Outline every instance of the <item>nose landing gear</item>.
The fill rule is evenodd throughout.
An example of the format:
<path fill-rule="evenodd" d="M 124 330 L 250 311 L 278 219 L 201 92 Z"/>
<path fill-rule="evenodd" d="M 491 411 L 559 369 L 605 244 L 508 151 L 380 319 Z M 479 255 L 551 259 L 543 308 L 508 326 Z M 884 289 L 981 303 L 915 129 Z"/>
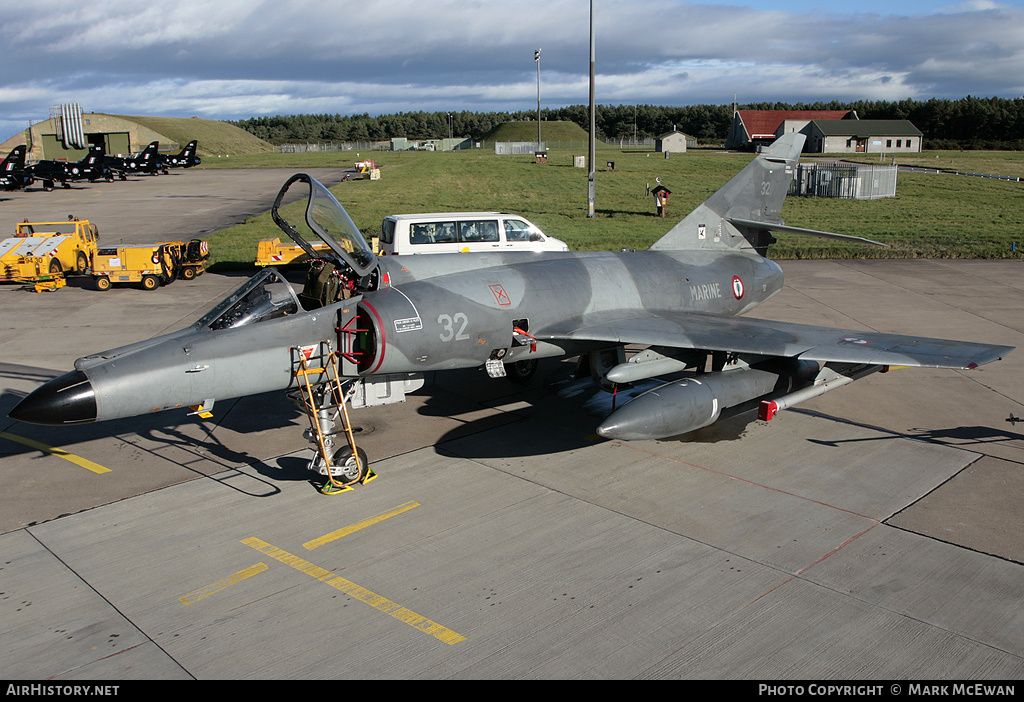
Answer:
<path fill-rule="evenodd" d="M 303 433 L 312 444 L 316 453 L 308 467 L 328 479 L 320 490 L 324 494 L 333 495 L 352 490 L 354 484 L 364 484 L 376 478 L 377 474 L 371 469 L 365 452 L 356 446 L 355 435 L 348 414 L 347 403 L 355 389 L 351 386 L 347 393 L 339 377 L 337 358 L 328 341 L 309 347 L 296 347 L 293 351 L 297 357 L 295 375 L 303 407 L 310 421 L 310 428 Z"/>

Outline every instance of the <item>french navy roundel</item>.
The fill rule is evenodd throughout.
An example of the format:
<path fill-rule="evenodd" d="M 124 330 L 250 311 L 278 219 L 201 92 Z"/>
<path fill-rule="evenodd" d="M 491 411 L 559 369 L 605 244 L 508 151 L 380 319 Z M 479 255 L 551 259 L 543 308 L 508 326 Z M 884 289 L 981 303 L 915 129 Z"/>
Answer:
<path fill-rule="evenodd" d="M 744 292 L 744 286 L 743 282 L 740 277 L 734 276 L 732 279 L 732 287 L 734 296 L 738 300 L 743 298 Z"/>

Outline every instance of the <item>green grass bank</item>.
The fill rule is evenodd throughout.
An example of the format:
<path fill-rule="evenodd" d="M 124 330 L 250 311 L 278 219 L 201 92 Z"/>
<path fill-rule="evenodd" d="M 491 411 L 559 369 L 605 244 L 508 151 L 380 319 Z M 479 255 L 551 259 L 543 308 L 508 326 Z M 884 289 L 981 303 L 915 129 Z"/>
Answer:
<path fill-rule="evenodd" d="M 587 169 L 574 167 L 573 157 L 586 155 L 582 150 L 552 150 L 547 163 L 537 164 L 533 156 L 497 156 L 488 148 L 454 152 L 338 152 L 291 154 L 263 154 L 204 160 L 203 168 L 264 167 L 300 170 L 306 168 L 352 166 L 356 160 L 371 158 L 383 167 L 380 181 L 358 180 L 340 184 L 332 190 L 364 234 L 372 237 L 385 215 L 414 212 L 494 210 L 522 214 L 552 235 L 566 241 L 572 250 L 615 250 L 647 247 L 748 163 L 753 155 L 710 149 L 694 149 L 668 157 L 651 151 L 602 148 L 597 155 L 595 218 L 587 218 Z M 888 248 L 841 244 L 827 240 L 781 235 L 769 254 L 774 258 L 1019 258 L 1024 240 L 1024 183 L 946 174 L 900 172 L 896 197 L 869 201 L 789 197 L 782 213 L 787 224 L 871 238 L 890 244 Z M 259 239 L 280 235 L 267 213 L 210 237 L 213 263 L 225 268 L 251 265 Z M 1003 175 L 1024 175 L 1024 154 L 1017 152 L 935 152 L 913 155 L 914 162 L 946 168 Z M 645 194 L 658 180 L 672 192 L 666 219 L 656 217 L 654 198 Z"/>

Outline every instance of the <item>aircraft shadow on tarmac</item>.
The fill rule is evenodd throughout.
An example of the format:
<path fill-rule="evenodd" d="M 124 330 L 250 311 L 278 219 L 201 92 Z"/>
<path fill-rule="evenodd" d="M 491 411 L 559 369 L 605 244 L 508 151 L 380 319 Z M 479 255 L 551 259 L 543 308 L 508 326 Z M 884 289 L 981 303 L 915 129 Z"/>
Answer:
<path fill-rule="evenodd" d="M 1012 442 L 1017 445 L 1011 448 L 1020 448 L 1024 443 L 1024 434 L 1006 428 L 977 425 L 959 426 L 942 429 L 925 429 L 915 428 L 902 432 L 896 432 L 890 429 L 852 421 L 817 411 L 796 408 L 797 413 L 869 429 L 880 434 L 876 436 L 827 441 L 816 439 L 807 439 L 809 442 L 825 446 L 837 446 L 844 444 L 887 440 L 892 437 L 916 439 L 951 447 L 974 451 L 985 454 L 985 447 L 997 444 L 1006 444 Z M 1002 458 L 1011 462 L 1024 464 L 1023 462 Z"/>
<path fill-rule="evenodd" d="M 573 451 L 605 441 L 594 433 L 598 424 L 615 409 L 639 394 L 662 384 L 665 380 L 653 379 L 636 383 L 613 394 L 599 388 L 588 375 L 575 376 L 575 359 L 542 361 L 535 376 L 525 385 L 485 378 L 480 371 L 474 384 L 466 377 L 457 385 L 473 387 L 476 391 L 469 395 L 463 387 L 450 390 L 444 385 L 428 389 L 430 394 L 418 413 L 427 416 L 466 416 L 485 408 L 495 408 L 499 413 L 472 419 L 447 432 L 435 442 L 438 449 L 455 452 L 465 458 L 491 458 L 536 456 Z M 715 424 L 684 435 L 658 440 L 663 442 L 710 443 L 741 440 L 752 422 L 757 421 L 757 403 L 753 402 L 733 409 Z M 484 440 L 460 441 L 472 435 L 489 432 Z M 458 373 L 450 371 L 444 375 L 446 381 Z"/>
<path fill-rule="evenodd" d="M 270 480 L 262 481 L 266 489 L 253 491 L 225 482 L 229 486 L 255 496 L 268 496 L 279 492 L 273 481 L 309 478 L 304 464 L 301 477 L 289 466 L 276 467 L 262 456 L 257 456 L 228 444 L 248 445 L 245 435 L 285 428 L 301 439 L 302 414 L 279 392 L 217 403 L 214 420 L 203 420 L 174 411 L 161 412 L 128 420 L 117 420 L 93 424 L 46 427 L 15 422 L 0 425 L 0 430 L 43 444 L 74 453 L 77 445 L 106 438 L 123 441 L 156 458 L 168 460 L 198 476 L 214 477 L 219 473 L 236 470 L 239 465 L 248 465 Z M 2 363 L 0 375 L 44 382 L 58 374 L 47 370 Z M 0 455 L 35 454 L 43 457 L 48 452 L 15 441 L 4 441 L 0 449 Z M 0 417 L 4 417 L 27 393 L 7 388 L 0 395 Z M 220 437 L 242 436 L 242 440 L 223 442 Z"/>

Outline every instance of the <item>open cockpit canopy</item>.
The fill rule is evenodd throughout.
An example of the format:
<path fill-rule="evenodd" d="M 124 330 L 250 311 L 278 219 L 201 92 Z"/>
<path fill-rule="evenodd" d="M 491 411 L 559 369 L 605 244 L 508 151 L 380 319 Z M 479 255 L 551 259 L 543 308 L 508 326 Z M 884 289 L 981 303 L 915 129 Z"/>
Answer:
<path fill-rule="evenodd" d="M 347 264 L 358 277 L 365 277 L 379 265 L 377 259 L 368 243 L 343 207 L 325 186 L 307 174 L 296 174 L 287 181 L 279 193 L 272 210 L 273 221 L 313 259 L 326 257 L 323 249 L 315 246 L 321 242 L 327 244 L 339 263 Z M 306 199 L 304 218 L 300 213 L 300 204 L 287 205 L 296 196 Z"/>

